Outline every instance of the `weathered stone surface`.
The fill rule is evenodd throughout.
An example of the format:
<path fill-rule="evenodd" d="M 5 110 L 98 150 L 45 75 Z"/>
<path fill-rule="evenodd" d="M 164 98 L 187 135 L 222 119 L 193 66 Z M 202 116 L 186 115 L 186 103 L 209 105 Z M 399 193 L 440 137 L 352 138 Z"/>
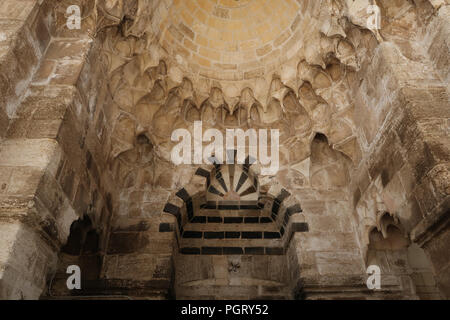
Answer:
<path fill-rule="evenodd" d="M 3 0 L 0 4 L 0 250 L 0 298 L 36 299 L 44 292 L 71 295 L 65 286 L 65 268 L 72 263 L 82 266 L 86 289 L 79 294 L 127 295 L 144 298 L 210 298 L 256 299 L 403 298 L 449 298 L 448 234 L 450 133 L 449 64 L 449 1 L 377 1 L 382 16 L 379 28 L 371 26 L 367 0 L 311 1 L 173 1 Z M 174 129 L 185 129 L 193 136 L 195 121 L 203 122 L 203 130 L 252 129 L 279 130 L 279 167 L 277 173 L 264 173 L 261 162 L 228 165 L 196 164 L 175 165 L 171 160 Z M 383 272 L 383 290 L 367 293 L 365 269 L 371 264 L 378 264 Z M 83 17 L 80 30 L 67 28 L 67 6 L 79 4 Z M 54 284 L 47 288 L 46 278 L 54 278 Z"/>

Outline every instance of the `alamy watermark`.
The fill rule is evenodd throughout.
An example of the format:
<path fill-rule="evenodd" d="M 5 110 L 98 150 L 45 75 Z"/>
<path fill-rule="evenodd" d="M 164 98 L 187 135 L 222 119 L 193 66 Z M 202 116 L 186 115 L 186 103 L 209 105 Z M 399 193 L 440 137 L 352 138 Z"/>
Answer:
<path fill-rule="evenodd" d="M 243 164 L 248 163 L 252 164 L 257 163 L 261 165 L 261 175 L 273 175 L 277 173 L 279 168 L 279 140 L 280 134 L 278 129 L 259 129 L 258 131 L 254 129 L 249 129 L 245 131 L 241 129 L 226 129 L 225 140 L 222 132 L 217 129 L 208 129 L 203 133 L 202 121 L 196 121 L 194 124 L 194 136 L 192 137 L 191 132 L 186 129 L 178 129 L 174 131 L 171 136 L 171 141 L 179 143 L 172 148 L 171 159 L 175 165 L 186 164 Z M 202 146 L 204 142 L 209 143 L 206 147 Z M 269 134 L 270 130 L 270 144 L 268 140 Z M 234 154 L 236 150 L 236 158 Z"/>
<path fill-rule="evenodd" d="M 370 275 L 369 276 L 366 282 L 367 288 L 370 290 L 380 290 L 381 288 L 381 270 L 379 266 L 375 265 L 371 265 L 367 268 L 366 273 Z"/>
<path fill-rule="evenodd" d="M 79 266 L 75 265 L 69 265 L 66 271 L 67 274 L 71 274 L 68 278 L 66 282 L 66 285 L 69 290 L 80 289 L 81 289 L 81 270 Z"/>
<path fill-rule="evenodd" d="M 77 30 L 81 29 L 81 10 L 79 6 L 77 5 L 72 5 L 67 8 L 66 13 L 68 15 L 66 23 L 66 25 L 69 30 Z"/>
<path fill-rule="evenodd" d="M 381 11 L 379 5 L 368 5 L 366 11 L 369 16 L 367 20 L 366 27 L 372 31 L 381 29 Z M 72 5 L 67 8 L 66 13 L 68 17 L 67 18 L 66 25 L 69 30 L 77 30 L 81 29 L 81 8 L 77 5 Z"/>

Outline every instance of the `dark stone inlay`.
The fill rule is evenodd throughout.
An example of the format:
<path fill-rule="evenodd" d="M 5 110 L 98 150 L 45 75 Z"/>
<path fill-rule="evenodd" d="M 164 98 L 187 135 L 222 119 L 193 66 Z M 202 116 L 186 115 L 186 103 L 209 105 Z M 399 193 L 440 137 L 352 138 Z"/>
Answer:
<path fill-rule="evenodd" d="M 159 232 L 170 232 L 174 231 L 173 225 L 169 223 L 160 223 L 159 228 Z"/>
<path fill-rule="evenodd" d="M 239 210 L 239 206 L 237 205 L 227 205 L 219 204 L 218 206 L 218 210 Z"/>
<path fill-rule="evenodd" d="M 277 215 L 280 207 L 280 203 L 276 200 L 275 200 L 272 207 L 272 214 L 273 212 L 276 216 Z"/>
<path fill-rule="evenodd" d="M 282 189 L 280 194 L 277 196 L 277 200 L 281 203 L 282 202 L 291 195 L 287 190 L 283 189 Z"/>
<path fill-rule="evenodd" d="M 279 232 L 264 232 L 264 239 L 277 239 L 281 238 L 281 236 Z"/>
<path fill-rule="evenodd" d="M 209 172 L 206 170 L 202 168 L 198 168 L 195 174 L 195 175 L 199 176 L 208 177 L 210 176 L 210 172 Z"/>
<path fill-rule="evenodd" d="M 228 239 L 238 239 L 240 238 L 241 234 L 240 232 L 236 232 L 232 231 L 230 232 L 225 232 L 225 237 Z"/>
<path fill-rule="evenodd" d="M 290 218 L 290 216 L 289 215 L 285 215 L 284 218 L 284 223 L 283 221 L 284 226 L 286 226 Z"/>
<path fill-rule="evenodd" d="M 239 247 L 223 247 L 223 254 L 230 255 L 240 255 L 244 253 L 243 249 Z"/>
<path fill-rule="evenodd" d="M 210 223 L 222 223 L 223 219 L 222 221 L 222 217 L 207 217 L 207 222 Z"/>
<path fill-rule="evenodd" d="M 216 178 L 217 180 L 225 191 L 226 192 L 228 192 L 228 189 L 226 185 L 221 172 L 219 172 L 216 176 Z"/>
<path fill-rule="evenodd" d="M 201 251 L 200 248 L 190 247 L 183 247 L 185 248 L 181 248 L 180 251 L 183 254 L 191 254 L 195 255 L 200 254 Z"/>
<path fill-rule="evenodd" d="M 292 226 L 292 231 L 295 232 L 307 232 L 309 231 L 309 227 L 307 223 L 293 223 Z"/>
<path fill-rule="evenodd" d="M 282 247 L 266 247 L 266 254 L 269 255 L 283 255 L 284 253 L 284 248 Z"/>
<path fill-rule="evenodd" d="M 183 188 L 179 190 L 176 194 L 176 196 L 177 196 L 182 199 L 182 200 L 186 202 L 187 201 L 190 199 L 190 195 L 188 193 L 185 188 Z"/>
<path fill-rule="evenodd" d="M 241 223 L 243 222 L 243 218 L 241 217 L 225 217 L 224 219 L 224 223 L 226 224 Z"/>
<path fill-rule="evenodd" d="M 222 179 L 223 177 L 223 176 L 220 170 L 221 170 L 221 168 L 217 168 L 217 170 L 215 178 L 218 179 Z"/>
<path fill-rule="evenodd" d="M 239 206 L 241 210 L 255 210 L 262 209 L 257 205 L 241 205 Z"/>
<path fill-rule="evenodd" d="M 262 232 L 242 232 L 242 239 L 262 239 Z"/>
<path fill-rule="evenodd" d="M 252 186 L 250 187 L 242 193 L 240 195 L 241 197 L 246 196 L 250 194 L 256 193 L 257 190 L 256 189 L 254 186 Z"/>
<path fill-rule="evenodd" d="M 186 203 L 186 207 L 189 219 L 193 219 L 192 218 L 194 215 L 193 204 L 191 199 L 189 197 L 189 199 Z"/>
<path fill-rule="evenodd" d="M 166 204 L 163 210 L 164 212 L 172 214 L 176 216 L 180 214 L 179 213 L 180 208 L 170 203 L 166 203 Z"/>
<path fill-rule="evenodd" d="M 178 228 L 181 229 L 182 227 L 182 218 L 180 214 L 179 214 L 176 216 L 177 220 Z"/>
<path fill-rule="evenodd" d="M 238 192 L 239 192 L 239 190 L 248 178 L 247 174 L 244 172 L 243 171 L 239 179 L 238 184 L 235 191 Z"/>
<path fill-rule="evenodd" d="M 223 239 L 224 237 L 224 232 L 204 232 L 204 238 L 207 239 Z"/>
<path fill-rule="evenodd" d="M 206 220 L 206 216 L 194 216 L 191 221 L 191 223 L 206 223 L 207 219 Z"/>
<path fill-rule="evenodd" d="M 300 205 L 298 204 L 296 204 L 292 206 L 287 209 L 287 212 L 289 216 L 291 216 L 295 214 L 296 213 L 300 213 L 304 210 L 302 210 Z"/>
<path fill-rule="evenodd" d="M 234 179 L 236 167 L 234 164 L 230 164 L 229 167 L 228 172 L 229 170 L 230 186 L 232 189 L 234 185 Z"/>
<path fill-rule="evenodd" d="M 217 209 L 217 203 L 212 201 L 208 201 L 205 205 L 205 209 Z"/>
<path fill-rule="evenodd" d="M 207 255 L 222 255 L 222 247 L 202 247 L 201 252 L 202 254 Z"/>
<path fill-rule="evenodd" d="M 195 239 L 202 238 L 202 235 L 203 233 L 199 231 L 184 231 L 183 235 L 181 236 L 184 238 Z"/>
<path fill-rule="evenodd" d="M 261 217 L 260 219 L 260 223 L 271 223 L 273 220 L 271 218 L 267 217 Z"/>
<path fill-rule="evenodd" d="M 259 222 L 259 218 L 257 217 L 246 217 L 244 220 L 245 223 L 249 223 L 254 224 L 252 223 L 257 223 Z"/>
<path fill-rule="evenodd" d="M 110 239 L 110 245 L 107 252 L 109 254 L 125 254 L 135 252 L 142 248 L 142 243 L 140 233 L 136 232 L 112 232 Z M 71 253 L 69 254 L 79 255 L 81 251 L 80 245 L 77 246 L 80 240 L 81 236 L 74 236 L 71 234 L 68 245 L 64 247 L 64 252 Z M 98 248 L 98 239 L 94 239 L 91 232 L 92 247 L 97 246 Z M 78 231 L 78 235 L 80 235 L 82 231 Z"/>
<path fill-rule="evenodd" d="M 221 196 L 219 197 L 224 197 L 224 194 L 222 193 L 218 190 L 212 185 L 210 185 L 208 189 L 208 193 L 209 192 L 213 194 Z"/>
<path fill-rule="evenodd" d="M 264 255 L 264 247 L 246 247 L 245 250 L 245 254 L 248 255 Z"/>

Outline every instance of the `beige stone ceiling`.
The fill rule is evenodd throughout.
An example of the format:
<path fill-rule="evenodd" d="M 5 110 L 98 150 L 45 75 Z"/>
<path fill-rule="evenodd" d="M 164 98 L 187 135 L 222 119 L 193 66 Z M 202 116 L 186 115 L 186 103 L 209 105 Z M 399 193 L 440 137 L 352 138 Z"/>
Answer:
<path fill-rule="evenodd" d="M 227 96 L 238 96 L 245 87 L 250 87 L 258 99 L 266 100 L 270 84 L 274 76 L 280 78 L 285 85 L 297 89 L 299 84 L 296 78 L 298 71 L 298 65 L 303 59 L 310 65 L 320 66 L 324 69 L 330 62 L 329 58 L 332 54 L 343 64 L 356 69 L 358 65 L 354 44 L 348 43 L 348 19 L 357 25 L 364 20 L 367 12 L 354 4 L 370 0 L 347 1 L 277 0 L 135 0 L 130 1 L 116 0 L 97 0 L 95 5 L 88 1 L 86 11 L 90 13 L 92 24 L 89 28 L 95 33 L 118 25 L 123 37 L 121 40 L 140 39 L 136 45 L 117 46 L 117 36 L 112 42 L 109 49 L 122 60 L 145 52 L 144 68 L 157 66 L 160 60 L 165 60 L 171 81 L 180 84 L 185 76 L 193 81 L 196 91 L 208 96 L 212 85 L 221 88 Z M 110 67 L 111 71 L 123 62 L 114 59 Z"/>
<path fill-rule="evenodd" d="M 136 135 L 146 135 L 153 144 L 159 157 L 168 161 L 173 144 L 170 140 L 172 131 L 181 128 L 192 129 L 194 121 L 202 120 L 206 126 L 221 129 L 229 128 L 268 127 L 280 130 L 280 160 L 282 173 L 297 165 L 308 168 L 312 142 L 317 131 L 326 136 L 332 148 L 345 154 L 354 164 L 358 163 L 363 153 L 357 141 L 358 131 L 354 118 L 355 102 L 351 90 L 358 85 L 357 72 L 370 62 L 370 58 L 379 41 L 379 34 L 364 27 L 367 16 L 366 8 L 370 0 L 347 1 L 317 0 L 252 0 L 235 2 L 231 0 L 98 0 L 95 7 L 89 2 L 85 12 L 92 12 L 92 28 L 99 37 L 100 61 L 108 79 L 105 124 L 111 126 L 111 159 L 135 148 Z M 413 5 L 404 5 L 403 13 L 413 10 Z M 304 177 L 309 176 L 309 172 L 303 172 Z M 254 47 L 245 47 L 252 42 Z"/>
<path fill-rule="evenodd" d="M 280 129 L 281 163 L 298 163 L 308 158 L 315 132 L 323 132 L 336 150 L 340 150 L 354 161 L 360 156 L 356 144 L 352 101 L 349 95 L 351 82 L 348 77 L 360 66 L 358 54 L 363 57 L 376 40 L 370 31 L 352 27 L 342 17 L 345 8 L 329 1 L 265 0 L 236 1 L 232 0 L 170 0 L 125 2 L 112 0 L 99 3 L 97 27 L 105 30 L 102 39 L 101 60 L 109 80 L 108 90 L 112 99 L 106 122 L 112 125 L 112 158 L 134 147 L 136 134 L 146 134 L 157 147 L 159 155 L 168 161 L 173 146 L 170 142 L 171 133 L 178 128 L 191 128 L 194 121 L 201 120 L 208 126 L 224 129 L 230 127 L 268 127 Z"/>
<path fill-rule="evenodd" d="M 289 51 L 295 46 L 295 40 L 301 30 L 300 25 L 300 4 L 295 0 L 247 0 L 243 1 L 231 0 L 194 0 L 184 1 L 176 0 L 170 8 L 166 19 L 160 25 L 161 35 L 160 42 L 167 51 L 173 53 L 179 62 L 187 62 L 191 70 L 217 78 L 231 78 L 235 79 L 250 78 L 263 75 L 269 69 L 274 69 L 294 53 Z"/>

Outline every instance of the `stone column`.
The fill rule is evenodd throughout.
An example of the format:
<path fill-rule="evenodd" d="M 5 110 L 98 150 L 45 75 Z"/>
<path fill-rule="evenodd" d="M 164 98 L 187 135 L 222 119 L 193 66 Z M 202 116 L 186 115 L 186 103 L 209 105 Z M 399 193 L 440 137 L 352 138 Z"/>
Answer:
<path fill-rule="evenodd" d="M 47 281 L 56 268 L 58 252 L 67 239 L 71 223 L 84 213 L 89 205 L 97 206 L 102 196 L 97 197 L 97 202 L 93 204 L 91 195 L 99 184 L 98 169 L 94 168 L 97 157 L 93 157 L 84 144 L 83 131 L 88 125 L 82 122 L 88 119 L 84 98 L 77 87 L 81 77 L 92 42 L 90 38 L 77 34 L 72 38 L 61 38 L 61 34 L 55 35 L 55 26 L 48 24 L 53 13 L 52 1 L 17 0 L 5 0 L 0 5 L 0 25 L 5 25 L 6 38 L 12 40 L 5 45 L 0 41 L 0 64 L 0 76 L 6 80 L 0 82 L 0 194 L 0 299 L 38 299 L 47 285 Z M 52 40 L 51 35 L 59 37 Z"/>
<path fill-rule="evenodd" d="M 422 61 L 413 61 L 403 55 L 397 44 L 385 42 L 379 46 L 358 90 L 356 116 L 361 118 L 359 125 L 367 140 L 365 161 L 358 170 L 361 177 L 369 177 L 360 180 L 354 196 L 357 207 L 363 203 L 360 199 L 365 199 L 370 190 L 376 190 L 385 207 L 379 209 L 385 210 L 397 216 L 411 239 L 425 249 L 435 269 L 437 280 L 442 292 L 448 295 L 450 269 L 448 257 L 449 247 L 449 171 L 450 143 L 448 130 L 450 114 L 448 87 L 436 69 L 432 59 L 428 59 L 425 52 Z M 375 122 L 380 129 L 375 132 L 371 131 L 371 122 Z M 364 228 L 364 220 L 359 220 L 360 228 Z M 375 208 L 365 208 L 370 211 Z"/>

